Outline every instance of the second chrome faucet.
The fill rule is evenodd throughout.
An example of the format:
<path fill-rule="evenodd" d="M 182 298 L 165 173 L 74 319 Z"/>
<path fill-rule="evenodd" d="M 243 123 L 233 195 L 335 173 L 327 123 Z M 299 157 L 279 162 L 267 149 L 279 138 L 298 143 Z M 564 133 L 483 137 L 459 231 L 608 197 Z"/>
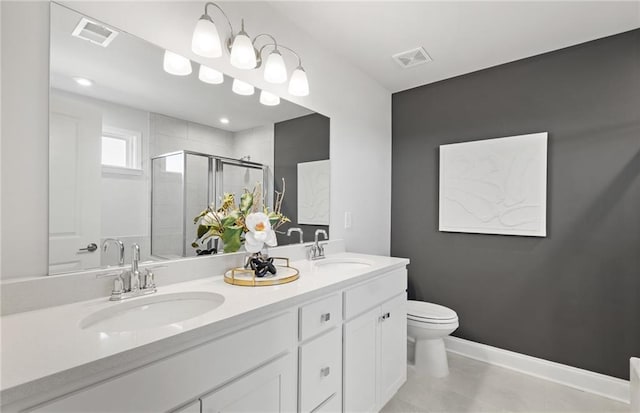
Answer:
<path fill-rule="evenodd" d="M 311 260 L 316 260 L 325 258 L 324 245 L 325 247 L 326 243 L 319 243 L 319 235 L 322 235 L 324 240 L 328 240 L 328 236 L 326 230 L 322 229 L 316 229 L 314 236 L 314 243 L 308 247 L 308 258 Z"/>

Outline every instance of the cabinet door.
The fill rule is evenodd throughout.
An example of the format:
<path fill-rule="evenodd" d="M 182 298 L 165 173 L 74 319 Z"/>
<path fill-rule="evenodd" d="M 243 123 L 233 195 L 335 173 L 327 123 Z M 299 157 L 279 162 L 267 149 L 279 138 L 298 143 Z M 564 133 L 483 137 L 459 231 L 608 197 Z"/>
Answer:
<path fill-rule="evenodd" d="M 381 305 L 381 321 L 379 325 L 379 337 L 380 341 L 379 348 L 379 356 L 378 393 L 379 397 L 378 404 L 380 410 L 394 395 L 406 380 L 407 351 L 406 336 L 407 323 L 406 310 L 406 293 L 404 293 Z"/>
<path fill-rule="evenodd" d="M 225 386 L 202 398 L 202 413 L 245 412 L 260 412 L 269 413 L 292 412 L 296 410 L 296 390 L 295 359 L 289 354 L 232 382 Z"/>
<path fill-rule="evenodd" d="M 343 377 L 344 383 L 343 394 L 344 412 L 371 412 L 376 410 L 376 375 L 377 353 L 377 333 L 380 311 L 379 306 L 344 324 L 344 348 Z"/>

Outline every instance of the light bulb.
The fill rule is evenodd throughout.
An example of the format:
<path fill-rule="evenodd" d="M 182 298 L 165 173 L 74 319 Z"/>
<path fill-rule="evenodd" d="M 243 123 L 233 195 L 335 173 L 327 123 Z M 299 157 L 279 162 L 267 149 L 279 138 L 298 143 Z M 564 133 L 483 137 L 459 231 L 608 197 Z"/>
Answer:
<path fill-rule="evenodd" d="M 268 82 L 277 84 L 286 82 L 287 78 L 287 72 L 283 57 L 282 56 L 279 51 L 275 50 L 268 55 L 265 65 L 264 74 L 264 79 Z"/>
<path fill-rule="evenodd" d="M 309 86 L 307 76 L 305 71 L 302 66 L 298 66 L 294 71 L 291 76 L 288 90 L 291 95 L 298 96 L 305 96 L 309 95 Z"/>
<path fill-rule="evenodd" d="M 201 81 L 210 84 L 220 84 L 224 82 L 224 75 L 220 72 L 216 70 L 206 66 L 200 65 L 199 73 L 198 76 Z"/>
<path fill-rule="evenodd" d="M 232 86 L 232 91 L 237 94 L 246 96 L 253 95 L 255 90 L 253 85 L 250 84 L 237 79 L 234 79 Z"/>
<path fill-rule="evenodd" d="M 220 57 L 222 54 L 221 44 L 219 34 L 213 21 L 206 13 L 198 21 L 194 30 L 192 40 L 192 51 L 196 54 L 200 56 L 212 58 Z"/>
<path fill-rule="evenodd" d="M 220 118 L 220 122 L 223 124 L 229 124 L 229 119 L 224 117 L 222 118 Z"/>
<path fill-rule="evenodd" d="M 262 90 L 260 94 L 260 103 L 267 106 L 275 106 L 279 104 L 280 102 L 280 97 L 276 95 L 266 91 Z"/>
<path fill-rule="evenodd" d="M 242 29 L 235 37 L 232 46 L 230 58 L 230 63 L 234 66 L 240 69 L 254 69 L 257 63 L 255 50 L 250 38 L 244 30 L 244 23 L 242 20 Z"/>
<path fill-rule="evenodd" d="M 190 60 L 180 55 L 170 51 L 165 50 L 163 63 L 163 67 L 166 72 L 173 75 L 184 76 L 188 75 L 192 73 L 192 68 Z"/>

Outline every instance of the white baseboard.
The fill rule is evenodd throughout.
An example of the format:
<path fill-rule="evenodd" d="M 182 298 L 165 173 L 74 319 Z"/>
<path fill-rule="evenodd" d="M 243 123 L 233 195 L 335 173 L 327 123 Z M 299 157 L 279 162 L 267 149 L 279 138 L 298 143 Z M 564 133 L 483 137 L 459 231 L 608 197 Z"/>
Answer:
<path fill-rule="evenodd" d="M 626 403 L 630 401 L 630 385 L 629 381 L 537 358 L 475 342 L 450 336 L 445 338 L 446 351 L 510 369 L 558 383 L 574 388 Z"/>

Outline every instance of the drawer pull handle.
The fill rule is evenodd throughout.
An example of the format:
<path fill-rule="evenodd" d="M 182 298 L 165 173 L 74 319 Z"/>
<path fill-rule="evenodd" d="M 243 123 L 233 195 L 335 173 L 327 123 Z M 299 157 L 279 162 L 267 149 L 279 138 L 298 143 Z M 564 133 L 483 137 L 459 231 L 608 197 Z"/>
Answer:
<path fill-rule="evenodd" d="M 321 369 L 321 375 L 322 377 L 326 377 L 329 376 L 330 372 L 330 366 L 329 368 L 328 366 Z"/>
<path fill-rule="evenodd" d="M 391 317 L 391 316 L 390 312 L 388 312 L 379 317 L 379 322 L 383 322 L 387 320 L 387 319 Z"/>
<path fill-rule="evenodd" d="M 330 313 L 326 313 L 321 315 L 321 322 L 327 322 L 329 321 L 331 317 Z"/>

